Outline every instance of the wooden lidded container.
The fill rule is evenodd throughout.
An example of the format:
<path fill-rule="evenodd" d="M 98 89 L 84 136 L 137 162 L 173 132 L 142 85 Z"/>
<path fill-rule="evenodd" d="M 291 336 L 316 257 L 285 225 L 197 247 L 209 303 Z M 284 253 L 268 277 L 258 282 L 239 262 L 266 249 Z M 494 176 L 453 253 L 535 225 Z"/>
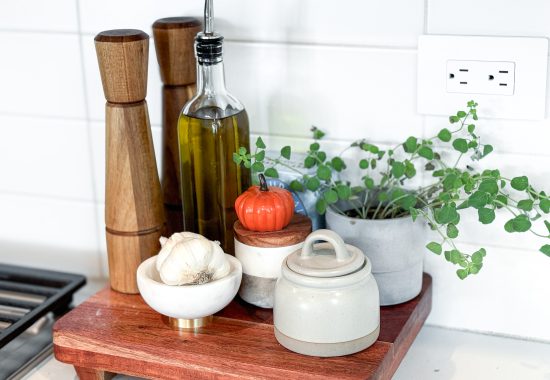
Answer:
<path fill-rule="evenodd" d="M 160 248 L 159 240 L 164 224 L 164 213 L 162 205 L 162 196 L 156 163 L 148 112 L 146 101 L 149 36 L 144 31 L 129 29 L 103 31 L 95 37 L 95 45 L 106 102 L 106 194 L 105 217 L 110 279 L 111 287 L 118 292 L 135 294 L 139 292 L 136 281 L 136 270 L 141 262 L 157 253 Z"/>
<path fill-rule="evenodd" d="M 282 230 L 271 232 L 256 232 L 245 229 L 239 220 L 234 223 L 235 241 L 235 256 L 242 263 L 243 275 L 239 295 L 245 301 L 256 306 L 267 308 L 273 308 L 273 299 L 276 281 L 280 277 L 282 264 L 287 256 L 297 250 L 301 249 L 306 238 L 312 232 L 312 224 L 309 217 L 295 213 L 289 225 Z"/>
<path fill-rule="evenodd" d="M 178 118 L 184 105 L 196 93 L 196 63 L 194 53 L 194 38 L 201 29 L 201 24 L 199 20 L 189 17 L 171 17 L 157 20 L 153 25 L 153 32 L 157 59 L 163 84 L 162 95 L 163 112 L 162 121 L 162 168 L 161 179 L 166 219 L 166 235 L 170 237 L 173 233 L 185 230 L 180 187 L 179 149 L 177 131 Z"/>

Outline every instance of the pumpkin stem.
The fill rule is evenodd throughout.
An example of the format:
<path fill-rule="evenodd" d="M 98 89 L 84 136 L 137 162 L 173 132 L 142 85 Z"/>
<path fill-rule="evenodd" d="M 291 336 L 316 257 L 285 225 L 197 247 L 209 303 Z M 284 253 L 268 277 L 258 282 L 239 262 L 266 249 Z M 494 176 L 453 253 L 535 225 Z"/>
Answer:
<path fill-rule="evenodd" d="M 261 173 L 259 174 L 258 175 L 260 186 L 260 191 L 267 191 L 269 190 L 267 184 L 264 174 Z"/>

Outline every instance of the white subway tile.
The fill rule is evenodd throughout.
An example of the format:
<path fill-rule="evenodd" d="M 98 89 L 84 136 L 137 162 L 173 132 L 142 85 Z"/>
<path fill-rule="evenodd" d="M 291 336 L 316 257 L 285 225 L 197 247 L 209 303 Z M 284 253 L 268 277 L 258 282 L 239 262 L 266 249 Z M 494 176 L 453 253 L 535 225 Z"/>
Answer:
<path fill-rule="evenodd" d="M 84 35 L 81 37 L 83 50 L 85 76 L 89 111 L 91 120 L 105 120 L 105 101 L 94 43 L 94 35 Z M 155 53 L 153 40 L 151 39 L 149 45 L 149 50 L 147 94 L 147 100 L 150 119 L 152 124 L 160 125 L 162 119 L 161 112 L 162 105 L 161 102 L 161 80 Z"/>
<path fill-rule="evenodd" d="M 0 81 L 2 88 L 0 92 L 0 113 L 76 118 L 86 118 L 79 46 L 77 35 L 0 32 L 0 44 L 3 50 L 3 55 L 0 61 Z"/>
<path fill-rule="evenodd" d="M 550 328 L 548 322 L 550 318 L 550 305 L 544 301 L 550 299 L 550 258 L 539 252 L 528 250 L 516 250 L 504 248 L 487 247 L 491 253 L 486 256 L 483 267 L 479 273 L 462 281 L 454 274 L 457 268 L 446 261 L 443 257 L 428 253 L 425 260 L 425 271 L 433 275 L 433 297 L 432 310 L 427 323 L 447 327 L 545 340 L 550 340 Z M 478 248 L 474 246 L 462 246 L 467 251 L 472 251 Z"/>
<path fill-rule="evenodd" d="M 456 1 L 450 0 L 428 0 L 428 9 L 427 32 L 431 34 L 454 34 L 524 36 L 545 36 L 550 37 L 550 25 L 548 21 L 550 17 L 550 2 L 543 0 L 504 1 L 494 0 L 477 1 L 473 0 Z"/>
<path fill-rule="evenodd" d="M 103 122 L 92 122 L 91 125 L 92 153 L 94 165 L 94 181 L 96 188 L 97 197 L 99 202 L 104 202 L 105 198 L 105 126 Z M 158 170 L 161 174 L 162 132 L 161 127 L 157 125 L 151 127 L 152 131 L 153 141 Z"/>
<path fill-rule="evenodd" d="M 384 46 L 403 46 L 414 47 L 417 43 L 417 36 L 423 32 L 424 18 L 424 0 L 372 1 L 342 0 L 337 3 L 329 0 L 271 0 L 258 2 L 253 0 L 218 0 L 215 4 L 216 29 L 228 39 L 252 41 L 268 41 L 325 44 L 369 45 Z M 157 18 L 184 15 L 202 18 L 204 1 L 185 2 L 173 0 L 162 2 L 162 6 L 152 1 L 101 1 L 82 1 L 80 8 L 83 32 L 96 33 L 102 30 L 118 28 L 140 28 L 149 33 L 152 24 Z"/>
<path fill-rule="evenodd" d="M 0 191 L 36 195 L 41 195 L 93 201 L 94 197 L 93 180 L 86 122 L 82 121 L 57 119 L 0 116 L 0 171 L 2 175 L 0 182 Z"/>
<path fill-rule="evenodd" d="M 2 30 L 49 31 L 78 32 L 76 0 L 50 0 L 46 1 L 38 0 L 4 0 L 0 2 L 0 26 Z"/>
<path fill-rule="evenodd" d="M 422 117 L 415 112 L 415 76 L 416 56 L 414 52 L 375 49 L 292 46 L 264 44 L 227 43 L 225 60 L 228 88 L 245 104 L 250 118 L 251 131 L 257 134 L 267 134 L 294 137 L 309 137 L 312 124 L 328 132 L 327 138 L 345 141 L 364 138 L 377 142 L 391 142 L 404 140 L 408 135 L 420 135 L 422 131 Z"/>
<path fill-rule="evenodd" d="M 70 201 L 0 193 L 0 209 L 2 213 L 0 220 L 0 261 L 11 264 L 32 266 L 64 271 L 69 271 L 81 273 L 97 278 L 101 275 L 98 251 L 98 242 L 97 225 L 94 202 Z"/>

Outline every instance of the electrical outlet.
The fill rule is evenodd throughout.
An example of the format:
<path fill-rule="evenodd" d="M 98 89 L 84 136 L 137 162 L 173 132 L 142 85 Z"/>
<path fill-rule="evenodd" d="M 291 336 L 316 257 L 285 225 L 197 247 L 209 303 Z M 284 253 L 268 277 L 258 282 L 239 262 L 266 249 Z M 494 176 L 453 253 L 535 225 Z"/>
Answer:
<path fill-rule="evenodd" d="M 475 99 L 479 104 L 479 113 L 485 117 L 516 119 L 545 119 L 547 66 L 548 56 L 548 40 L 544 38 L 502 37 L 484 37 L 425 35 L 419 38 L 418 55 L 418 112 L 422 114 L 447 115 L 454 113 L 459 108 L 464 106 L 468 100 Z"/>
<path fill-rule="evenodd" d="M 447 63 L 447 92 L 456 93 L 503 95 L 510 96 L 514 94 L 515 80 L 515 62 L 489 61 L 477 61 L 455 60 L 449 60 Z"/>

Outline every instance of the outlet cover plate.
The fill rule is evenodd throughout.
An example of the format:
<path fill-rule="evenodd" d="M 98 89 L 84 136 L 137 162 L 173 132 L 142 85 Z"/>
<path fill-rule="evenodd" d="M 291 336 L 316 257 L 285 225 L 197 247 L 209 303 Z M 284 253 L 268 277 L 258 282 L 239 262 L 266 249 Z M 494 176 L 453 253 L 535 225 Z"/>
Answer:
<path fill-rule="evenodd" d="M 466 36 L 424 35 L 419 37 L 418 54 L 418 82 L 417 107 L 419 113 L 431 115 L 450 115 L 465 107 L 467 101 L 474 100 L 479 103 L 479 115 L 490 118 L 540 120 L 545 118 L 548 56 L 548 40 L 544 38 L 516 37 L 488 37 Z M 492 71 L 511 71 L 513 67 L 513 73 L 492 73 Z M 469 69 L 468 72 L 455 72 L 457 68 Z M 493 75 L 494 79 L 489 82 L 489 75 Z M 506 86 L 496 86 L 500 83 L 506 83 Z M 454 73 L 454 79 L 449 77 Z"/>

